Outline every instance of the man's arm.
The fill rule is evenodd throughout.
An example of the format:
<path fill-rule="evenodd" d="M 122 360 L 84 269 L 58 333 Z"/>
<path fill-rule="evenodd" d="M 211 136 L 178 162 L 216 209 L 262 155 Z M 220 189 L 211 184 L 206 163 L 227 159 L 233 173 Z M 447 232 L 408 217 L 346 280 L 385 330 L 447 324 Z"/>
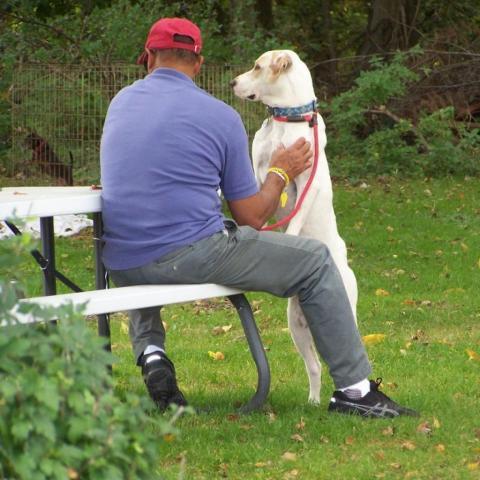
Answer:
<path fill-rule="evenodd" d="M 281 193 L 285 187 L 285 183 L 280 176 L 270 171 L 258 194 L 239 200 L 231 200 L 227 202 L 230 210 L 235 221 L 240 225 L 248 225 L 259 230 L 277 209 Z M 292 180 L 301 173 L 312 165 L 312 156 L 311 145 L 302 137 L 297 140 L 294 144 L 287 148 L 283 147 L 279 147 L 272 155 L 270 166 L 283 169 L 287 174 L 290 180 Z"/>

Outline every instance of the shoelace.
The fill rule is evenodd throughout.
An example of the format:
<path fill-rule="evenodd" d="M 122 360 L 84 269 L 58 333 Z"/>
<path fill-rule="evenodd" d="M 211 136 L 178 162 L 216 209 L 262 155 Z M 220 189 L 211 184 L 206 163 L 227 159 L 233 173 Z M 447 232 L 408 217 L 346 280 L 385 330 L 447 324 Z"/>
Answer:
<path fill-rule="evenodd" d="M 378 398 L 392 402 L 392 401 L 384 392 L 380 390 L 380 386 L 383 380 L 380 376 L 376 380 L 372 381 L 371 382 L 371 392 L 373 392 L 376 396 Z"/>

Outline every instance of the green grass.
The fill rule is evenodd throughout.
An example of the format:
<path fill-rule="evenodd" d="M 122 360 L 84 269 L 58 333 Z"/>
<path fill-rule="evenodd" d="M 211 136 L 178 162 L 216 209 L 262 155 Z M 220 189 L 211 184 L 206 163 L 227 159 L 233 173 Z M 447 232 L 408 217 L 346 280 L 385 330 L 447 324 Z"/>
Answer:
<path fill-rule="evenodd" d="M 359 284 L 358 320 L 362 335 L 378 333 L 386 335 L 383 342 L 367 346 L 374 368 L 374 376 L 384 377 L 384 392 L 401 402 L 421 411 L 421 419 L 402 418 L 397 420 L 371 421 L 328 414 L 326 408 L 333 386 L 325 367 L 322 382 L 322 404 L 318 407 L 307 405 L 308 383 L 303 365 L 286 330 L 285 301 L 264 294 L 249 294 L 271 366 L 272 386 L 265 412 L 242 416 L 236 414 L 235 406 L 246 401 L 254 393 L 256 374 L 236 314 L 223 300 L 167 308 L 162 315 L 168 330 L 167 348 L 176 365 L 181 388 L 194 406 L 211 408 L 210 412 L 183 417 L 178 424 L 181 435 L 168 442 L 160 442 L 159 467 L 167 479 L 207 479 L 220 478 L 243 479 L 369 479 L 373 478 L 450 479 L 480 479 L 480 361 L 469 360 L 468 349 L 480 355 L 480 187 L 478 179 L 463 180 L 401 181 L 393 178 L 380 182 L 372 180 L 368 188 L 343 184 L 335 186 L 335 201 L 339 229 L 349 248 L 349 256 Z M 57 244 L 58 267 L 86 288 L 93 288 L 93 267 L 90 233 L 71 239 L 60 239 Z M 113 317 L 113 347 L 118 359 L 114 372 L 118 394 L 133 390 L 144 394 L 143 384 L 131 356 L 125 315 L 118 314 Z M 30 295 L 40 292 L 39 276 L 30 259 L 26 259 L 18 274 L 29 281 L 27 289 Z M 226 357 L 222 362 L 209 358 L 208 351 L 222 351 Z M 213 335 L 214 326 L 233 325 L 229 332 Z M 422 426 L 427 421 L 429 433 Z"/>

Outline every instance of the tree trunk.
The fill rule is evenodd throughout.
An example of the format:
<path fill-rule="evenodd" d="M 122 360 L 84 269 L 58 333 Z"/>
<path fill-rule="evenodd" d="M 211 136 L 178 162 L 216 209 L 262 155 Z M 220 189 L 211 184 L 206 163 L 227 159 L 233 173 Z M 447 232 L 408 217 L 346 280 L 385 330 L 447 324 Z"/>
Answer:
<path fill-rule="evenodd" d="M 263 29 L 268 31 L 272 29 L 274 25 L 273 12 L 273 7 L 272 0 L 256 0 L 255 7 L 257 14 L 257 18 L 259 23 Z"/>
<path fill-rule="evenodd" d="M 394 51 L 398 49 L 403 50 L 410 48 L 413 44 L 417 37 L 414 29 L 420 4 L 420 0 L 373 0 L 371 4 L 368 23 L 365 35 L 365 39 L 358 52 L 360 55 L 383 54 Z"/>
<path fill-rule="evenodd" d="M 331 15 L 331 4 L 330 0 L 323 0 L 321 5 L 322 17 L 323 20 L 322 25 L 322 34 L 326 39 L 328 55 L 328 60 L 332 60 L 327 64 L 328 74 L 329 72 L 330 83 L 333 83 L 336 89 L 336 75 L 337 63 L 335 59 L 337 57 L 335 41 Z"/>

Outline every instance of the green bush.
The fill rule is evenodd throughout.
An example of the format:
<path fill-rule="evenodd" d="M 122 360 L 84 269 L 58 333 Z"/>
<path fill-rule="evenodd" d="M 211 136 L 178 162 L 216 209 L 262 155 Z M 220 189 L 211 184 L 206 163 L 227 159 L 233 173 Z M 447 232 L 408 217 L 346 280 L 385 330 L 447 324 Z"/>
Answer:
<path fill-rule="evenodd" d="M 141 400 L 136 396 L 128 394 L 122 402 L 114 395 L 107 367 L 112 361 L 112 356 L 103 349 L 103 342 L 86 324 L 80 310 L 70 305 L 57 310 L 26 306 L 21 310 L 32 312 L 38 319 L 61 318 L 57 325 L 46 323 L 27 325 L 20 325 L 11 312 L 17 301 L 15 288 L 5 280 L 0 279 L 0 348 L 0 478 L 37 480 L 46 479 L 113 479 L 154 479 L 160 476 L 157 469 L 159 463 L 158 452 L 159 441 L 173 430 L 172 422 L 147 414 Z M 0 241 L 0 269 L 15 260 L 20 252 L 32 247 L 24 237 Z"/>
<path fill-rule="evenodd" d="M 326 116 L 328 142 L 327 151 L 333 174 L 343 176 L 359 176 L 373 174 L 393 174 L 438 176 L 447 174 L 468 175 L 480 175 L 480 129 L 467 129 L 465 125 L 454 120 L 454 112 L 452 107 L 441 109 L 432 113 L 423 112 L 416 124 L 407 118 L 403 118 L 395 109 L 395 103 L 408 93 L 408 87 L 419 79 L 419 75 L 407 66 L 409 55 L 420 53 L 419 48 L 407 53 L 397 53 L 390 62 L 373 61 L 370 70 L 361 73 L 354 87 L 333 99 L 330 104 L 324 103 L 321 107 Z"/>

